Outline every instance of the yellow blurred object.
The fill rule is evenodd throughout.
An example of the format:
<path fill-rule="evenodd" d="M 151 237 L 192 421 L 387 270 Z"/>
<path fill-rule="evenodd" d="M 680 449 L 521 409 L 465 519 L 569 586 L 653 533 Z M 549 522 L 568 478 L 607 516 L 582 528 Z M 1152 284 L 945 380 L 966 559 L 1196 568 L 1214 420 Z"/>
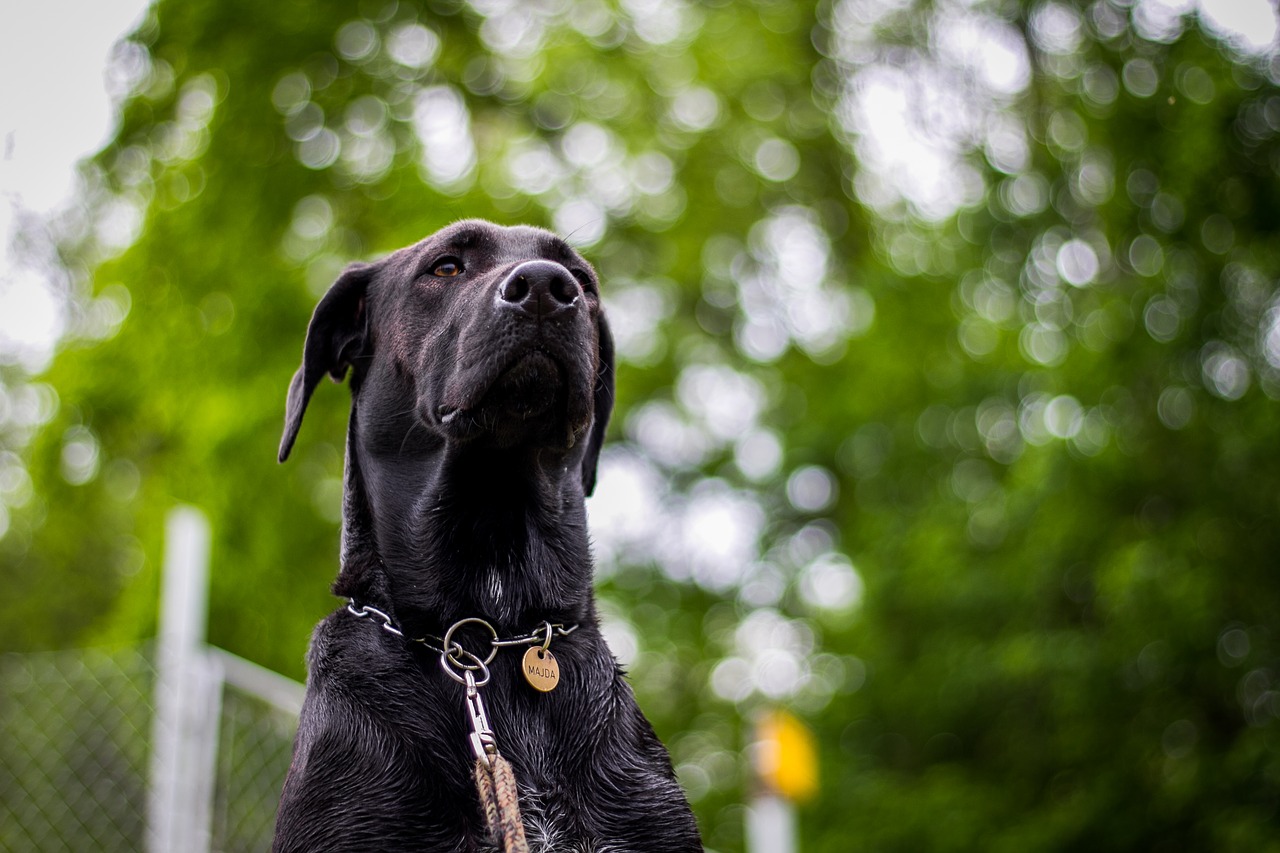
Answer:
<path fill-rule="evenodd" d="M 762 715 L 757 724 L 756 770 L 761 781 L 771 790 L 793 802 L 810 798 L 818 790 L 818 761 L 815 740 L 809 728 L 795 716 L 785 710 L 775 709 Z"/>

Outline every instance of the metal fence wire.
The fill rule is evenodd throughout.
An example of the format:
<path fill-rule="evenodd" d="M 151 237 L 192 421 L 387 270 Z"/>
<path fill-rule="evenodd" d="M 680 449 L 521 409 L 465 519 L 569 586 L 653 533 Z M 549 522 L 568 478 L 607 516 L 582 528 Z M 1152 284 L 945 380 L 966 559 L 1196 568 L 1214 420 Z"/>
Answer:
<path fill-rule="evenodd" d="M 270 848 L 277 805 L 291 759 L 292 743 L 298 721 L 296 716 L 281 710 L 258 697 L 228 683 L 224 685 L 217 757 L 211 849 L 220 853 L 259 853 Z"/>
<path fill-rule="evenodd" d="M 154 669 L 148 655 L 135 648 L 112 651 L 65 652 L 25 655 L 6 654 L 0 660 L 0 847 L 6 851 L 70 851 L 140 851 L 146 832 L 148 749 Z"/>
<path fill-rule="evenodd" d="M 88 853 L 92 851 L 135 853 L 148 847 L 148 812 L 156 667 L 152 645 L 112 649 L 0 655 L 0 850 L 9 853 Z M 236 685 L 222 683 L 213 786 L 211 849 L 223 853 L 268 850 L 278 797 L 289 763 L 296 716 Z"/>

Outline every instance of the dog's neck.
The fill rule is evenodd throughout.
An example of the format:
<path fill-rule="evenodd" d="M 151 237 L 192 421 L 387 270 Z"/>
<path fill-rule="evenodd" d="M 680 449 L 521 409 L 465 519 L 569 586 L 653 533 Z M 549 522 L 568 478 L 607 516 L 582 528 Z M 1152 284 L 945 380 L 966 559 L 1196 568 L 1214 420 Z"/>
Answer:
<path fill-rule="evenodd" d="M 519 631 L 541 621 L 573 623 L 588 619 L 593 609 L 591 567 L 583 492 L 576 456 L 520 448 L 502 450 L 470 444 L 443 444 L 429 453 L 409 459 L 381 459 L 363 451 L 357 439 L 348 442 L 342 569 L 334 592 L 389 609 L 406 629 L 435 633 L 460 618 L 479 615 L 504 630 Z"/>

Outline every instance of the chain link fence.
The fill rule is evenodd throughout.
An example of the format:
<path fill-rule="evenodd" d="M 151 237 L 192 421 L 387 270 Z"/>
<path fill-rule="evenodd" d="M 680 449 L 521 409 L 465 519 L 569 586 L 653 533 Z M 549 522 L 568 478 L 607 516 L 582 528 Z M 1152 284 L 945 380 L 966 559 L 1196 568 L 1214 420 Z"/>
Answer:
<path fill-rule="evenodd" d="M 135 853 L 148 847 L 148 811 L 156 669 L 153 646 L 0 656 L 0 850 L 9 853 L 88 853 L 92 851 Z M 289 765 L 296 715 L 238 683 L 222 682 L 213 786 L 211 849 L 223 853 L 268 850 L 280 790 Z"/>
<path fill-rule="evenodd" d="M 270 848 L 277 805 L 292 756 L 292 744 L 298 721 L 297 715 L 283 710 L 250 692 L 226 682 L 224 688 L 217 755 L 212 834 L 212 850 L 219 853 L 260 853 Z"/>

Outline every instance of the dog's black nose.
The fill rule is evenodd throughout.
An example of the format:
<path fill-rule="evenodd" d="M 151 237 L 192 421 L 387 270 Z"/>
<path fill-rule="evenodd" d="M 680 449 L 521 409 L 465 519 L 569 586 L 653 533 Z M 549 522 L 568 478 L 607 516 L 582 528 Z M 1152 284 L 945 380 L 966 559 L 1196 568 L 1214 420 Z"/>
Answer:
<path fill-rule="evenodd" d="M 571 310 L 575 307 L 581 294 L 581 288 L 577 281 L 566 268 L 552 261 L 538 260 L 525 262 L 516 267 L 498 286 L 497 299 L 500 306 L 520 310 L 532 316 L 543 318 Z"/>

